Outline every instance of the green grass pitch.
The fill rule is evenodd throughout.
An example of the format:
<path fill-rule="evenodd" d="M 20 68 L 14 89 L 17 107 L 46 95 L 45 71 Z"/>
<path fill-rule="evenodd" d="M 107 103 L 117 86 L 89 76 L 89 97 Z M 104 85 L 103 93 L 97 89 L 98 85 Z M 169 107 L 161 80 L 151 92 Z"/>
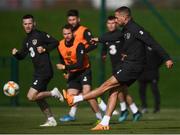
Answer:
<path fill-rule="evenodd" d="M 110 134 L 114 133 L 119 134 L 125 133 L 127 134 L 132 133 L 136 134 L 137 133 L 168 133 L 166 134 L 173 133 L 180 133 L 180 119 L 179 115 L 180 113 L 180 109 L 162 109 L 160 113 L 154 114 L 150 112 L 153 110 L 149 110 L 149 113 L 143 115 L 142 119 L 141 120 L 137 122 L 133 122 L 131 121 L 132 117 L 131 113 L 128 118 L 128 120 L 123 123 L 118 123 L 117 118 L 118 120 L 118 116 L 113 116 L 110 124 L 111 126 L 111 130 L 107 131 L 90 131 L 90 127 L 91 129 L 94 125 L 92 124 L 96 121 L 95 117 L 90 108 L 86 107 L 81 107 L 78 109 L 77 116 L 77 120 L 73 122 L 64 123 L 60 123 L 58 120 L 60 116 L 62 116 L 66 113 L 68 108 L 59 106 L 59 108 L 52 108 L 52 110 L 55 114 L 55 116 L 58 122 L 58 126 L 57 127 L 53 127 L 43 128 L 38 126 L 44 122 L 44 117 L 40 111 L 38 107 L 31 107 L 27 108 L 25 107 L 23 108 L 19 107 L 15 108 L 11 107 L 5 107 L 1 108 L 0 115 L 1 116 L 0 121 L 0 133 L 17 133 L 15 134 L 24 133 L 45 133 L 47 134 L 52 133 L 63 134 L 61 133 L 68 134 L 80 134 L 93 133 L 91 134 L 98 133 L 105 133 Z"/>

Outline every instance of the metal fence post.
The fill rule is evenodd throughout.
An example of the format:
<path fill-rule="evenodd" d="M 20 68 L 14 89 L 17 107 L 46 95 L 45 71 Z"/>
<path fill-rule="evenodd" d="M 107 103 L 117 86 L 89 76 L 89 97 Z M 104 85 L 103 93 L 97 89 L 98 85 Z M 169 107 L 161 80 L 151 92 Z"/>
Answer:
<path fill-rule="evenodd" d="M 19 81 L 19 68 L 18 61 L 13 57 L 11 57 L 11 80 L 16 82 L 17 84 Z M 10 101 L 11 106 L 18 106 L 19 104 L 18 99 L 18 95 L 16 96 L 11 98 Z"/>
<path fill-rule="evenodd" d="M 98 56 L 99 60 L 98 58 L 99 66 L 99 76 L 98 83 L 99 85 L 103 83 L 105 79 L 105 64 L 102 62 L 101 57 L 102 45 L 99 45 L 98 51 L 99 55 L 98 53 L 99 58 Z M 105 25 L 106 11 L 106 0 L 101 0 L 101 4 L 100 17 L 100 34 L 102 35 L 105 31 Z"/>

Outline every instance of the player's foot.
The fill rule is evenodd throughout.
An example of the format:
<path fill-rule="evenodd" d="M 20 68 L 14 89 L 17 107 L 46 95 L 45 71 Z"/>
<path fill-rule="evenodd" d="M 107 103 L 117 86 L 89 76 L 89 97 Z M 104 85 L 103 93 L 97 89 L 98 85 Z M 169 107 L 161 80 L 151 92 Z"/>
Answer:
<path fill-rule="evenodd" d="M 55 87 L 51 92 L 53 97 L 58 98 L 62 103 L 64 100 L 63 95 L 61 93 L 58 89 L 58 88 Z"/>
<path fill-rule="evenodd" d="M 119 111 L 115 110 L 114 110 L 112 114 L 113 115 L 119 115 Z"/>
<path fill-rule="evenodd" d="M 139 120 L 142 116 L 142 115 L 139 111 L 134 114 L 133 115 L 133 122 L 139 121 Z"/>
<path fill-rule="evenodd" d="M 75 121 L 75 117 L 73 117 L 69 115 L 66 115 L 64 116 L 59 119 L 62 123 L 63 122 Z"/>
<path fill-rule="evenodd" d="M 122 122 L 126 120 L 128 116 L 129 113 L 127 109 L 124 111 L 122 111 L 118 120 L 120 122 Z"/>
<path fill-rule="evenodd" d="M 66 90 L 63 89 L 63 95 L 67 102 L 69 106 L 72 106 L 73 104 L 73 96 L 68 94 L 66 91 Z"/>
<path fill-rule="evenodd" d="M 147 108 L 142 108 L 141 111 L 142 114 L 147 113 L 148 113 L 148 112 Z"/>
<path fill-rule="evenodd" d="M 100 124 L 96 125 L 94 128 L 90 129 L 94 131 L 99 130 L 110 130 L 110 127 L 108 126 L 104 126 Z"/>
<path fill-rule="evenodd" d="M 43 124 L 39 126 L 41 127 L 53 127 L 57 126 L 57 123 L 55 119 L 51 119 L 53 120 L 48 120 Z"/>

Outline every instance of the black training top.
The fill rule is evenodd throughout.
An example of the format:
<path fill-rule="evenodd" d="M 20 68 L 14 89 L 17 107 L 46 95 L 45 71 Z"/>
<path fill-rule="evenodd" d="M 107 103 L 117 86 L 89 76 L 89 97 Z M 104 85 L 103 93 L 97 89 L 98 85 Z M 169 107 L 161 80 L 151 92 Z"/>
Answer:
<path fill-rule="evenodd" d="M 100 37 L 99 38 L 99 42 L 102 42 L 103 44 L 102 52 L 101 55 L 103 56 L 107 54 L 107 51 L 109 55 L 111 60 L 112 66 L 113 71 L 119 62 L 120 64 L 121 59 L 122 55 L 121 57 L 122 50 L 124 39 L 123 35 L 121 31 L 122 30 L 117 29 L 116 30 L 111 32 L 107 32 Z"/>
<path fill-rule="evenodd" d="M 150 47 L 162 58 L 163 62 L 168 60 L 171 59 L 169 55 L 167 53 L 152 37 L 149 33 L 145 31 L 143 27 L 142 27 L 137 24 L 131 19 L 123 28 L 122 32 L 123 32 L 125 40 L 124 42 L 123 49 L 123 53 L 127 55 L 127 56 L 124 61 L 133 64 L 144 65 L 144 64 L 146 61 L 146 47 L 148 46 Z"/>
<path fill-rule="evenodd" d="M 51 77 L 53 76 L 53 72 L 52 65 L 50 59 L 49 52 L 58 46 L 58 40 L 55 39 L 48 34 L 44 32 L 42 32 L 38 30 L 35 29 L 30 32 L 32 33 L 28 33 L 26 38 L 25 38 L 23 43 L 22 46 L 21 50 L 16 53 L 16 55 L 13 55 L 19 60 L 23 59 L 25 58 L 27 54 L 29 54 L 32 60 L 32 62 L 34 66 L 34 76 L 37 77 Z M 41 46 L 46 49 L 46 51 L 40 54 L 38 53 L 37 48 L 37 47 Z"/>

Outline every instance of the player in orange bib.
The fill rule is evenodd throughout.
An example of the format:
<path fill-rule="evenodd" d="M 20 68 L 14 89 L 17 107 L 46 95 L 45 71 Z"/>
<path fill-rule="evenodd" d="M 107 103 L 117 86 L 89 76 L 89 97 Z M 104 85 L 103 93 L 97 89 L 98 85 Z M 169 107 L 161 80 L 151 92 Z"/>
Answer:
<path fill-rule="evenodd" d="M 69 74 L 67 79 L 68 89 L 67 87 L 67 92 L 71 95 L 77 95 L 80 93 L 86 93 L 90 92 L 91 88 L 91 72 L 89 60 L 87 53 L 86 53 L 84 44 L 81 41 L 83 40 L 80 40 L 74 37 L 72 30 L 72 26 L 70 25 L 65 25 L 63 28 L 63 33 L 64 39 L 59 42 L 58 50 L 60 55 L 60 64 L 57 64 L 57 68 L 61 70 L 66 70 Z M 92 100 L 88 100 L 93 110 L 96 114 L 96 118 L 99 120 L 103 118 L 102 117 L 100 111 L 98 107 L 97 101 L 94 99 L 90 99 Z M 70 115 L 71 113 L 72 115 L 76 112 L 70 111 Z M 75 117 L 72 117 L 71 121 L 75 120 Z M 74 105 L 75 107 L 73 108 L 76 108 L 76 105 Z M 67 119 L 63 121 L 68 121 Z"/>

